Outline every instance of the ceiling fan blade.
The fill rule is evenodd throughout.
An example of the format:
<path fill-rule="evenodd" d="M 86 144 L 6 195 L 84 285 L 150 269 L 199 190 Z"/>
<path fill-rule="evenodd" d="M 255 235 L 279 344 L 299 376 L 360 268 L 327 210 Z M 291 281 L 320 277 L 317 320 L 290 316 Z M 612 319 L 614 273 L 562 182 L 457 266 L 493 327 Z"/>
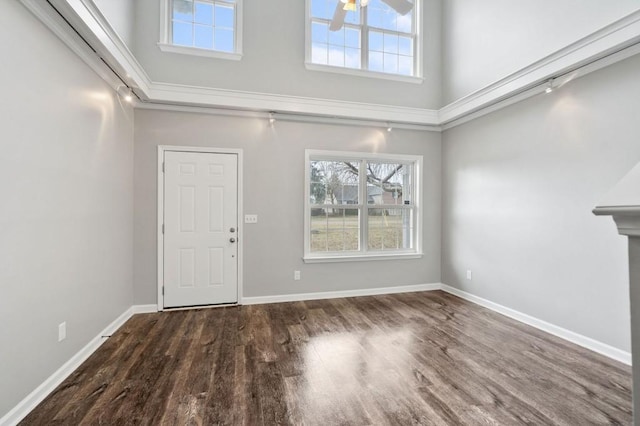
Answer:
<path fill-rule="evenodd" d="M 332 21 L 329 28 L 330 31 L 338 31 L 343 27 L 347 11 L 348 10 L 344 10 L 344 4 L 340 1 L 338 1 L 337 4 Z"/>
<path fill-rule="evenodd" d="M 385 3 L 392 8 L 401 15 L 405 15 L 410 12 L 414 8 L 414 4 L 406 0 L 381 0 Z"/>

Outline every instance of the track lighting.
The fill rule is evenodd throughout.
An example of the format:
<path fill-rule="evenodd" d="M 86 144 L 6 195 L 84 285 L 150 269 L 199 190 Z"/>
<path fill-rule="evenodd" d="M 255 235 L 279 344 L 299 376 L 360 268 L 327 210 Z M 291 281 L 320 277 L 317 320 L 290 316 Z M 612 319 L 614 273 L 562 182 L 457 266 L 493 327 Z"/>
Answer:
<path fill-rule="evenodd" d="M 390 123 L 387 123 L 387 132 L 391 132 L 393 129 L 393 128 Z"/>
<path fill-rule="evenodd" d="M 545 93 L 549 94 L 549 93 L 553 92 L 554 89 L 553 84 L 553 79 L 549 79 L 547 83 L 546 90 L 545 88 Z"/>
<path fill-rule="evenodd" d="M 276 121 L 276 120 L 275 116 L 273 112 L 270 112 L 269 115 L 269 121 L 270 125 L 273 125 Z"/>
<path fill-rule="evenodd" d="M 117 91 L 117 92 L 125 102 L 130 103 L 132 103 L 134 99 L 134 94 L 132 90 L 127 86 L 120 86 Z"/>

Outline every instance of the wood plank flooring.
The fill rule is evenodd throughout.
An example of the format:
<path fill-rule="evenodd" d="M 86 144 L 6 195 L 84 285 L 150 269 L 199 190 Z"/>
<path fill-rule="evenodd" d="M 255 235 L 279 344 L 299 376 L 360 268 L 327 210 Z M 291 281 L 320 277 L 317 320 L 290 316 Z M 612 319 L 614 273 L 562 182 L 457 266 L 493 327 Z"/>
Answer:
<path fill-rule="evenodd" d="M 20 424 L 27 425 L 108 425 L 113 424 L 174 425 L 513 425 L 526 424 L 573 425 L 631 424 L 631 368 L 440 291 L 391 295 L 135 315 Z"/>

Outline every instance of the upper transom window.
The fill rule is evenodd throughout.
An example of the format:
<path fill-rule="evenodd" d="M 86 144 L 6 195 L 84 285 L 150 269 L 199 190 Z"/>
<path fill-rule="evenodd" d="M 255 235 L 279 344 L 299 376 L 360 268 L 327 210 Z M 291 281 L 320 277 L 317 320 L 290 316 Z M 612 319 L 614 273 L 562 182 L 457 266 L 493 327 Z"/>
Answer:
<path fill-rule="evenodd" d="M 163 0 L 164 4 L 163 30 L 160 46 L 163 51 L 237 59 L 241 53 L 241 0 Z"/>
<path fill-rule="evenodd" d="M 419 33 L 418 28 L 419 0 L 369 0 L 367 6 L 361 6 L 362 0 L 358 0 L 355 10 L 344 11 L 345 3 L 341 0 L 307 0 L 309 4 L 307 51 L 307 64 L 310 69 L 322 69 L 314 66 L 337 67 L 346 70 L 360 70 L 406 77 L 419 77 Z"/>

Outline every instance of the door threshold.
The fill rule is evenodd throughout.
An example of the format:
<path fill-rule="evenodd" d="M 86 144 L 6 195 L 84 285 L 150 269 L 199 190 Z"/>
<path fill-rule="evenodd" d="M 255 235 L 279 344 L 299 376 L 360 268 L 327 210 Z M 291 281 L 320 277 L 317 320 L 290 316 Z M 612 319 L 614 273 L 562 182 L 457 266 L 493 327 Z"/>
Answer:
<path fill-rule="evenodd" d="M 241 305 L 236 302 L 233 303 L 223 304 L 201 305 L 178 307 L 163 308 L 163 312 L 179 311 L 188 310 L 193 310 L 208 309 L 217 308 L 236 307 Z"/>

